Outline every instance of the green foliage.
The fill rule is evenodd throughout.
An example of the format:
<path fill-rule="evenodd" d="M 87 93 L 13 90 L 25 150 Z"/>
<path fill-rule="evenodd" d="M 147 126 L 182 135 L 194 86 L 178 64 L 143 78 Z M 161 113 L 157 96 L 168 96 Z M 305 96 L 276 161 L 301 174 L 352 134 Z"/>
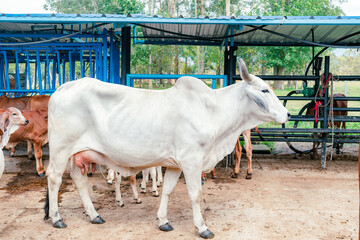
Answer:
<path fill-rule="evenodd" d="M 144 13 L 144 5 L 141 1 L 131 0 L 46 0 L 44 7 L 44 9 L 49 10 L 53 10 L 59 13 L 86 13 L 91 14 L 102 13 L 123 14 L 127 14 Z"/>

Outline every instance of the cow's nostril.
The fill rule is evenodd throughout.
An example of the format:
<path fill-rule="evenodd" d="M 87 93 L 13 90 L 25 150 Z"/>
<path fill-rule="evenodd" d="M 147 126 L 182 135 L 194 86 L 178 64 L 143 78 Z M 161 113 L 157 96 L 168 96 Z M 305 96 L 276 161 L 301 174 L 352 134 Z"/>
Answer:
<path fill-rule="evenodd" d="M 27 120 L 26 119 L 25 124 L 28 124 L 30 122 Z"/>

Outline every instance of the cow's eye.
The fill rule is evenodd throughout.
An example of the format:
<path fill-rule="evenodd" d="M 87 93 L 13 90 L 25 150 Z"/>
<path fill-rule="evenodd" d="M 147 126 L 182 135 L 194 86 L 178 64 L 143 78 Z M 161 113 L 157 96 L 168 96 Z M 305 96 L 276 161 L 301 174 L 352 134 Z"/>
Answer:
<path fill-rule="evenodd" d="M 11 115 L 15 116 L 18 114 L 14 113 Z"/>
<path fill-rule="evenodd" d="M 270 92 L 266 89 L 262 90 L 263 93 L 268 93 Z"/>

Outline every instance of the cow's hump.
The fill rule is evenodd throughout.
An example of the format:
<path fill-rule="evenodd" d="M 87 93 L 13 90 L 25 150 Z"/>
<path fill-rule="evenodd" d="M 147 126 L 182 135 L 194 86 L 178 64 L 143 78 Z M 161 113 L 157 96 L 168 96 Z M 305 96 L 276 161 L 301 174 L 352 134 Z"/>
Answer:
<path fill-rule="evenodd" d="M 197 78 L 188 76 L 185 76 L 178 79 L 177 80 L 174 86 L 176 88 L 180 90 L 193 91 L 199 92 L 203 91 L 204 92 L 212 90 L 201 80 Z"/>

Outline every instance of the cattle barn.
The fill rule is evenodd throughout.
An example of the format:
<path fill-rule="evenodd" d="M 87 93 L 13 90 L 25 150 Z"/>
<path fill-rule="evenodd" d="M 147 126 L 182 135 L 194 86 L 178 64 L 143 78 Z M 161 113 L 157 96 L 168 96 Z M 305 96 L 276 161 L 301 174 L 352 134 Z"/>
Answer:
<path fill-rule="evenodd" d="M 133 86 L 134 79 L 174 79 L 183 75 L 142 74 L 130 72 L 131 44 L 217 46 L 224 51 L 224 75 L 195 75 L 202 79 L 211 79 L 216 89 L 216 79 L 223 79 L 225 86 L 233 83 L 241 78 L 236 71 L 236 51 L 239 46 L 294 46 L 309 47 L 309 51 L 313 51 L 313 58 L 302 76 L 259 76 L 265 80 L 279 81 L 290 80 L 303 80 L 305 89 L 278 97 L 285 102 L 303 100 L 312 101 L 315 96 L 314 91 L 320 84 L 321 68 L 326 80 L 329 76 L 330 58 L 326 56 L 324 61 L 318 56 L 328 48 L 360 48 L 360 17 L 334 16 L 226 16 L 215 18 L 204 16 L 196 18 L 166 18 L 161 16 L 98 14 L 13 14 L 1 13 L 0 18 L 0 93 L 12 97 L 41 94 L 51 94 L 64 83 L 78 79 L 76 72 L 80 72 L 79 77 L 89 76 L 107 82 Z M 301 115 L 305 109 L 298 114 L 292 113 L 291 121 L 314 121 L 314 129 L 288 128 L 267 128 L 259 129 L 266 141 L 285 141 L 292 147 L 293 142 L 317 142 L 322 144 L 321 168 L 326 168 L 326 143 L 358 143 L 360 130 L 328 129 L 327 124 L 331 120 L 328 114 L 329 105 L 325 104 L 323 113 L 318 117 L 319 123 L 315 123 L 314 117 Z M 360 122 L 359 116 L 335 116 L 334 121 Z M 358 81 L 360 76 L 337 76 L 337 81 Z M 329 102 L 329 91 L 326 87 L 323 96 L 317 97 L 317 101 Z M 350 97 L 344 96 L 333 100 L 359 101 L 360 97 Z M 256 133 L 252 133 L 252 141 L 262 141 Z M 348 112 L 352 113 L 360 110 L 359 108 L 346 108 Z M 15 80 L 15 87 L 10 86 L 11 73 Z M 308 87 L 307 82 L 315 82 L 314 88 Z M 321 51 L 315 52 L 315 47 L 322 47 Z M 353 135 L 338 135 L 341 133 L 352 133 Z M 304 96 L 291 96 L 296 93 Z M 302 152 L 293 147 L 295 152 Z M 339 111 L 345 110 L 333 108 Z"/>

